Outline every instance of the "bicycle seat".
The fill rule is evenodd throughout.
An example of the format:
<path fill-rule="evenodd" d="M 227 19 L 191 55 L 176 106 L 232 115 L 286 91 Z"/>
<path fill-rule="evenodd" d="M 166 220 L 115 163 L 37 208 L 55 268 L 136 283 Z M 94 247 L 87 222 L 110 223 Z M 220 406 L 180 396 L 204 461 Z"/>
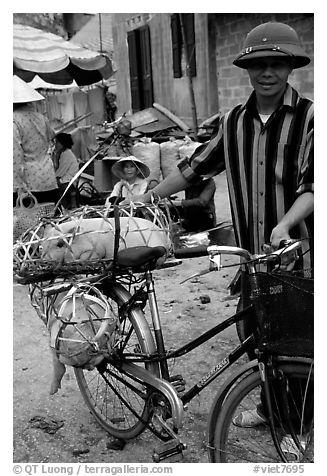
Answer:
<path fill-rule="evenodd" d="M 154 247 L 144 246 L 137 246 L 124 249 L 119 252 L 117 256 L 117 264 L 121 267 L 132 267 L 132 268 L 141 266 L 145 264 L 150 263 L 162 257 L 166 254 L 166 248 L 159 246 Z"/>

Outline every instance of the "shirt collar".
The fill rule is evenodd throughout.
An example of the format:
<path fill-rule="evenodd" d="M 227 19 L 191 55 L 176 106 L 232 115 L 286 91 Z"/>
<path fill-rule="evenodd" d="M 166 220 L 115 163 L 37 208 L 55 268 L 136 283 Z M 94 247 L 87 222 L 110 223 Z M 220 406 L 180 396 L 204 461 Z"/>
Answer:
<path fill-rule="evenodd" d="M 129 182 L 128 182 L 124 179 L 122 179 L 122 183 L 126 186 L 130 188 L 134 187 L 134 186 L 139 184 L 143 182 L 144 178 L 143 180 L 142 178 L 137 176 L 133 184 L 129 184 Z"/>
<path fill-rule="evenodd" d="M 294 109 L 297 103 L 299 95 L 297 91 L 287 83 L 286 89 L 281 102 L 280 108 L 284 107 L 288 107 L 292 109 Z M 253 91 L 247 101 L 243 106 L 243 108 L 247 110 L 253 114 L 253 113 L 258 114 L 256 103 L 255 91 Z"/>

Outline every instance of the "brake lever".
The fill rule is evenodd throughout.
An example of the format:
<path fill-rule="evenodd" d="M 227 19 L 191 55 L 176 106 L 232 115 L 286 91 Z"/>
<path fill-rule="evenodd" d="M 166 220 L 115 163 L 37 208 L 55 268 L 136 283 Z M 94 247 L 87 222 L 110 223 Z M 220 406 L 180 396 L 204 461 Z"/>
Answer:
<path fill-rule="evenodd" d="M 202 276 L 211 272 L 215 270 L 210 268 L 198 272 L 187 278 L 180 282 L 180 284 L 183 284 L 188 281 L 195 278 Z"/>
<path fill-rule="evenodd" d="M 222 269 L 221 258 L 221 254 L 217 253 L 219 254 L 211 255 L 209 257 L 209 263 L 210 261 L 209 269 L 213 271 L 214 270 L 220 271 Z"/>
<path fill-rule="evenodd" d="M 265 259 L 266 263 L 271 266 L 278 261 L 278 264 L 273 268 L 286 267 L 290 265 L 299 259 L 299 255 L 298 251 L 299 245 L 297 241 L 291 239 L 287 240 L 286 239 L 280 241 L 278 249 L 272 251 L 271 244 L 266 244 L 262 245 L 262 249 L 267 255 Z M 293 251 L 289 250 L 290 247 L 295 248 Z"/>
<path fill-rule="evenodd" d="M 180 284 L 183 284 L 191 279 L 202 276 L 209 273 L 213 271 L 220 271 L 222 267 L 221 262 L 221 255 L 219 254 L 215 254 L 217 255 L 211 256 L 209 258 L 209 269 L 206 269 L 198 272 L 182 281 Z"/>

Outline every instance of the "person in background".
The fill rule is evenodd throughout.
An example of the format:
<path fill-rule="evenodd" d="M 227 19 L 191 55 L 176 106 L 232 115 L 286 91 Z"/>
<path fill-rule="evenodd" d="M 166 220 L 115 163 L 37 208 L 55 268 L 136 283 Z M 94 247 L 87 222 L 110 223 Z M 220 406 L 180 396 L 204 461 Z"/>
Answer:
<path fill-rule="evenodd" d="M 136 195 L 144 194 L 147 190 L 148 186 L 148 182 L 146 179 L 150 174 L 150 170 L 148 166 L 134 156 L 127 156 L 129 157 L 124 157 L 117 161 L 112 167 L 112 171 L 120 180 L 115 184 L 112 192 L 106 201 L 106 206 L 112 204 L 116 204 L 125 199 L 131 200 Z"/>
<path fill-rule="evenodd" d="M 301 95 L 289 84 L 288 79 L 293 70 L 310 64 L 310 58 L 301 46 L 296 31 L 287 24 L 276 22 L 269 22 L 257 26 L 248 33 L 243 48 L 234 61 L 234 65 L 247 71 L 253 90 L 246 102 L 235 107 L 221 118 L 217 132 L 208 143 L 198 148 L 190 158 L 183 159 L 174 171 L 150 192 L 135 199 L 146 203 L 154 193 L 161 198 L 173 195 L 205 176 L 214 176 L 226 170 L 234 229 L 237 246 L 247 249 L 252 253 L 261 253 L 264 245 L 270 243 L 272 249 L 277 249 L 281 241 L 296 238 L 302 238 L 302 257 L 296 264 L 306 268 L 312 267 L 313 225 L 314 200 L 313 195 L 313 140 L 314 122 L 313 101 Z M 243 412 L 232 419 L 236 426 L 252 428 L 267 423 L 263 399 L 258 406 Z M 292 447 L 290 436 L 285 436 L 281 445 L 288 452 L 288 443 Z M 307 398 L 313 402 L 313 389 L 310 385 L 305 391 Z M 245 332 L 245 336 L 253 331 L 249 327 Z M 295 429 L 302 432 L 305 428 Z"/>
<path fill-rule="evenodd" d="M 39 203 L 50 202 L 56 203 L 59 197 L 58 189 L 54 167 L 49 151 L 54 132 L 51 128 L 48 119 L 35 110 L 35 102 L 44 100 L 44 97 L 37 92 L 20 78 L 14 74 L 13 79 L 13 206 L 16 206 L 17 195 L 28 191 L 33 193 Z"/>
<path fill-rule="evenodd" d="M 107 121 L 110 123 L 115 121 L 116 117 L 117 108 L 116 101 L 116 96 L 114 93 L 110 92 L 108 86 L 105 86 L 104 89 L 105 97 L 105 101 L 107 117 Z"/>
<path fill-rule="evenodd" d="M 201 232 L 215 227 L 216 223 L 216 217 L 214 197 L 216 189 L 214 179 L 210 178 L 204 180 L 185 189 L 185 199 L 173 199 L 171 202 L 177 209 L 179 215 L 182 220 L 182 227 L 188 232 Z"/>
<path fill-rule="evenodd" d="M 58 133 L 55 137 L 55 147 L 54 154 L 55 158 L 56 175 L 58 183 L 60 196 L 61 198 L 69 183 L 79 171 L 79 165 L 76 157 L 72 150 L 73 142 L 71 135 L 67 133 Z M 73 209 L 76 205 L 76 189 L 74 184 L 72 184 L 63 197 L 61 203 L 65 209 Z"/>

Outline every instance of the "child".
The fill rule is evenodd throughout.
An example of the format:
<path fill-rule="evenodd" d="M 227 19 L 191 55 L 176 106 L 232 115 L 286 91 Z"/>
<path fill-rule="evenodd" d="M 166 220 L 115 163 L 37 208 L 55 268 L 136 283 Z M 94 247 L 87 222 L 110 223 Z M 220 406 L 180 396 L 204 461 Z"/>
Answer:
<path fill-rule="evenodd" d="M 133 156 L 128 156 L 117 161 L 112 167 L 112 173 L 121 179 L 115 184 L 112 192 L 106 201 L 106 207 L 110 204 L 116 204 L 125 198 L 132 199 L 133 196 L 145 193 L 148 188 L 148 182 L 146 179 L 150 174 L 150 170 L 148 166 L 140 160 Z"/>
<path fill-rule="evenodd" d="M 58 157 L 58 162 L 56 165 L 56 173 L 60 194 L 62 196 L 71 179 L 75 176 L 79 169 L 77 158 L 71 149 L 73 145 L 73 141 L 70 134 L 64 133 L 58 133 L 55 138 L 55 156 Z M 74 207 L 74 197 L 76 193 L 74 185 L 72 185 L 63 198 L 61 203 L 65 208 L 70 209 Z"/>

